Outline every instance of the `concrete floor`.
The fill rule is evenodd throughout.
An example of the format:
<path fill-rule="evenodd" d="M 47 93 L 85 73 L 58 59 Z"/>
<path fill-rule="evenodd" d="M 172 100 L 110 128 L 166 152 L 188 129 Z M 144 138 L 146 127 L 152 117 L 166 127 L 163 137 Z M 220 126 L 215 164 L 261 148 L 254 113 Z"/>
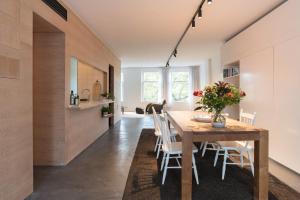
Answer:
<path fill-rule="evenodd" d="M 123 118 L 114 128 L 109 130 L 76 158 L 64 167 L 34 167 L 34 193 L 25 200 L 102 200 L 122 199 L 124 189 L 131 164 L 135 151 L 141 130 L 145 128 L 153 127 L 152 120 L 148 117 L 143 118 Z"/>

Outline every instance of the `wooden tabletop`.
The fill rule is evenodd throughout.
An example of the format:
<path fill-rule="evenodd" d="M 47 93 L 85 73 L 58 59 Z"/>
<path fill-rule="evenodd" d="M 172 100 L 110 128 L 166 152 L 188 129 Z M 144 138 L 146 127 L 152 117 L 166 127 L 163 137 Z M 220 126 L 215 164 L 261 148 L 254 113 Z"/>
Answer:
<path fill-rule="evenodd" d="M 196 115 L 202 114 L 206 114 L 202 112 L 194 111 L 168 111 L 168 117 L 173 126 L 179 131 L 179 134 L 186 133 L 192 133 L 196 137 L 200 139 L 203 137 L 207 140 L 219 141 L 240 140 L 259 140 L 259 133 L 263 131 L 263 129 L 259 129 L 245 123 L 240 122 L 226 117 L 226 128 L 216 128 L 212 127 L 211 123 L 198 122 L 192 118 Z"/>

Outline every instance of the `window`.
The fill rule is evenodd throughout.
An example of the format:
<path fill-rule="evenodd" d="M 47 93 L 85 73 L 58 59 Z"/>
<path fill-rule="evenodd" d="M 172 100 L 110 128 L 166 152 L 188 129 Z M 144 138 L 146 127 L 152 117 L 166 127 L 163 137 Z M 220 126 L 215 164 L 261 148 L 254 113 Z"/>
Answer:
<path fill-rule="evenodd" d="M 121 89 L 121 102 L 123 102 L 124 96 L 124 81 L 123 72 L 121 72 L 121 87 L 120 85 Z"/>
<path fill-rule="evenodd" d="M 159 102 L 161 99 L 161 86 L 162 88 L 161 79 L 161 72 L 143 72 L 142 75 L 142 101 L 151 102 Z"/>
<path fill-rule="evenodd" d="M 171 96 L 171 98 L 173 102 L 185 102 L 189 100 L 190 94 L 190 76 L 189 72 L 179 72 L 175 71 L 177 72 L 171 72 L 170 82 L 171 92 L 170 90 Z"/>

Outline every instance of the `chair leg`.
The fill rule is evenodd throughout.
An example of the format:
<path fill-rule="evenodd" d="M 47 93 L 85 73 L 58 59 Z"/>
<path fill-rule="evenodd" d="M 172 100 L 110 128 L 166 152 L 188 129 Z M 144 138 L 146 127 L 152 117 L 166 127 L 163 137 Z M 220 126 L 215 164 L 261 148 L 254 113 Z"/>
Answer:
<path fill-rule="evenodd" d="M 198 175 L 196 164 L 194 154 L 192 156 L 192 161 L 193 163 L 192 164 L 194 172 L 194 175 L 196 180 L 197 186 L 199 184 Z"/>
<path fill-rule="evenodd" d="M 223 165 L 222 170 L 222 180 L 224 180 L 226 169 L 226 161 L 228 156 L 227 153 L 228 155 L 227 150 L 225 150 L 224 155 Z"/>
<path fill-rule="evenodd" d="M 156 159 L 160 158 L 159 157 L 160 152 L 162 148 L 162 139 L 160 138 L 158 146 Z"/>
<path fill-rule="evenodd" d="M 176 136 L 172 136 L 171 139 L 172 142 L 176 142 Z"/>
<path fill-rule="evenodd" d="M 168 167 L 169 159 L 170 154 L 167 154 L 166 160 L 165 163 L 166 161 L 164 168 L 163 176 L 162 185 L 164 185 L 165 180 L 167 172 Z"/>
<path fill-rule="evenodd" d="M 176 160 L 176 161 L 178 165 L 178 167 L 181 167 L 180 163 L 177 157 Z"/>
<path fill-rule="evenodd" d="M 247 151 L 250 164 L 251 170 L 254 177 L 254 169 L 252 156 L 250 151 Z"/>
<path fill-rule="evenodd" d="M 159 138 L 161 137 L 157 136 L 156 144 L 155 145 L 154 152 L 156 152 L 158 145 L 160 139 Z"/>
<path fill-rule="evenodd" d="M 164 151 L 163 159 L 162 159 L 160 171 L 164 170 L 163 169 L 166 156 L 166 153 Z"/>
<path fill-rule="evenodd" d="M 199 150 L 201 150 L 203 148 L 204 144 L 204 142 L 201 142 L 201 144 Z"/>
<path fill-rule="evenodd" d="M 240 160 L 241 166 L 243 169 L 244 165 L 243 152 L 240 152 Z"/>
<path fill-rule="evenodd" d="M 204 157 L 208 143 L 209 142 L 205 142 L 205 143 L 203 147 L 202 153 L 202 157 Z"/>
<path fill-rule="evenodd" d="M 219 155 L 220 149 L 219 145 L 215 156 L 214 164 L 214 168 L 216 166 Z"/>

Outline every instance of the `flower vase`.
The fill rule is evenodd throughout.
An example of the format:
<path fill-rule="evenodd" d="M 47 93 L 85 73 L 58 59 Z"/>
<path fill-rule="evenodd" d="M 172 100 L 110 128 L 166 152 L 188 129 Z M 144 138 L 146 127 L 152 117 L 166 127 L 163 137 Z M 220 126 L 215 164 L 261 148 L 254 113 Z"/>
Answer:
<path fill-rule="evenodd" d="M 212 115 L 211 122 L 213 127 L 216 128 L 225 128 L 226 124 L 226 119 L 220 112 L 216 112 L 216 113 Z"/>

